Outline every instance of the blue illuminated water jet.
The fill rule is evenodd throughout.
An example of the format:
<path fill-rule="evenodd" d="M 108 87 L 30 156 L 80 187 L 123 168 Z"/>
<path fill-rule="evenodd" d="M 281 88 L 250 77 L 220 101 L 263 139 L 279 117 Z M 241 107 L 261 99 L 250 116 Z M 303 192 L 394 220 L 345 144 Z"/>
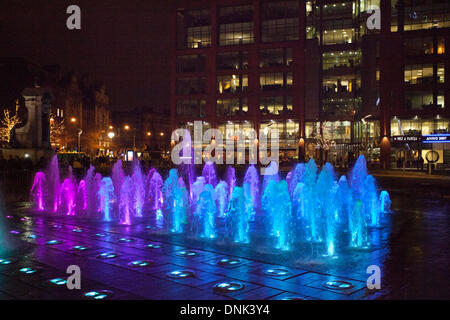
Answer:
<path fill-rule="evenodd" d="M 101 180 L 100 188 L 97 195 L 98 197 L 100 211 L 102 214 L 104 221 L 112 221 L 112 207 L 115 200 L 115 195 L 113 182 L 111 178 L 106 177 Z"/>
<path fill-rule="evenodd" d="M 226 237 L 230 237 L 234 242 L 249 243 L 249 216 L 247 210 L 246 202 L 243 188 L 239 187 L 235 187 L 232 194 L 228 207 L 228 212 L 226 218 Z"/>

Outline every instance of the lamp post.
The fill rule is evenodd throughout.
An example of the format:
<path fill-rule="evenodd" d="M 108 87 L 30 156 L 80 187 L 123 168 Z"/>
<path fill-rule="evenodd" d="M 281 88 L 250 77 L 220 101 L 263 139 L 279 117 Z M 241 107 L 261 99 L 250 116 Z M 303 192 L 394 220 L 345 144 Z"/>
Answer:
<path fill-rule="evenodd" d="M 78 129 L 77 136 L 78 134 L 78 148 L 77 146 L 78 152 L 81 152 L 81 135 L 83 132 L 83 130 L 82 129 Z"/>
<path fill-rule="evenodd" d="M 80 128 L 77 128 L 77 134 L 76 132 L 77 138 L 77 152 L 81 152 L 81 135 L 83 132 L 84 131 Z M 70 120 L 70 122 L 74 124 L 77 123 L 77 118 L 73 117 L 71 117 Z"/>
<path fill-rule="evenodd" d="M 133 127 L 132 129 L 133 133 L 133 152 L 136 152 L 136 128 Z M 130 126 L 129 125 L 125 125 L 124 128 L 127 132 L 128 131 L 130 130 Z"/>

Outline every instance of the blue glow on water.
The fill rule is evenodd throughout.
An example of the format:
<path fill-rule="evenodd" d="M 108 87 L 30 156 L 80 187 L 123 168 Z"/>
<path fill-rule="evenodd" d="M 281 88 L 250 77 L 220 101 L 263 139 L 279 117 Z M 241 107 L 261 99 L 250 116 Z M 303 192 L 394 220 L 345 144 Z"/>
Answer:
<path fill-rule="evenodd" d="M 235 187 L 233 191 L 232 196 L 229 203 L 228 209 L 228 213 L 226 217 L 226 233 L 234 242 L 249 243 L 249 215 L 247 209 L 246 201 L 243 188 L 239 187 Z"/>
<path fill-rule="evenodd" d="M 199 197 L 194 214 L 194 220 L 193 225 L 194 231 L 199 236 L 212 239 L 216 237 L 215 230 L 215 219 L 217 210 L 213 195 L 210 190 L 211 190 L 212 186 L 210 185 L 206 185 L 211 187 L 211 188 L 205 186 L 205 191 L 202 192 Z"/>
<path fill-rule="evenodd" d="M 106 221 L 111 221 L 112 202 L 115 200 L 115 196 L 113 182 L 111 178 L 107 177 L 103 178 L 102 177 L 100 188 L 98 192 L 98 198 L 100 207 L 100 211 L 103 215 L 103 220 Z"/>

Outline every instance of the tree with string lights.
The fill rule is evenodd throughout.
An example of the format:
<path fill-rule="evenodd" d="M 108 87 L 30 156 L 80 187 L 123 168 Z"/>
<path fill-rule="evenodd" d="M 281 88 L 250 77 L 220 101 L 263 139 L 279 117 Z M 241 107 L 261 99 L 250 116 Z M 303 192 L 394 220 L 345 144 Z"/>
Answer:
<path fill-rule="evenodd" d="M 11 115 L 9 110 L 8 109 L 4 109 L 3 120 L 2 118 L 0 122 L 2 126 L 1 128 L 0 126 L 0 140 L 9 144 L 11 141 L 11 132 L 14 128 L 17 125 L 21 123 L 21 121 L 18 115 L 18 105 L 16 105 L 15 115 Z"/>
<path fill-rule="evenodd" d="M 59 120 L 52 114 L 50 114 L 50 142 L 53 147 L 57 147 L 62 145 L 63 143 L 65 130 L 64 119 L 60 120 Z"/>

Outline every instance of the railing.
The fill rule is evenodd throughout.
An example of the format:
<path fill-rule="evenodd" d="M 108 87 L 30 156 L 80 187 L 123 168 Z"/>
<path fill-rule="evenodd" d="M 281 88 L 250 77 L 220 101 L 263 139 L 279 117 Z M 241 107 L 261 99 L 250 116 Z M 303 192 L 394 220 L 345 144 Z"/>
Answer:
<path fill-rule="evenodd" d="M 31 189 L 34 177 L 36 170 L 28 169 L 0 169 L 0 189 L 3 194 L 20 193 L 27 193 Z"/>

